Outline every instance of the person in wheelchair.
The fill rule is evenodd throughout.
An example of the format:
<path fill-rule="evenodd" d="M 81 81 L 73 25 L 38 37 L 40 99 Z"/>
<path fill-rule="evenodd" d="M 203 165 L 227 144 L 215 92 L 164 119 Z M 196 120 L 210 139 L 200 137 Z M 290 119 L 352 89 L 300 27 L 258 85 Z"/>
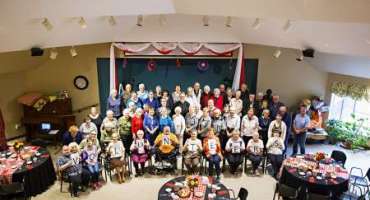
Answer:
<path fill-rule="evenodd" d="M 247 145 L 247 154 L 248 158 L 252 163 L 252 173 L 257 176 L 260 175 L 257 169 L 262 161 L 263 152 L 264 146 L 263 147 L 263 142 L 260 138 L 259 140 L 259 134 L 258 132 L 254 132 L 252 136 L 252 139 L 250 139 Z"/>
<path fill-rule="evenodd" d="M 136 177 L 143 175 L 145 172 L 145 162 L 148 160 L 149 156 L 150 144 L 148 140 L 146 139 L 144 139 L 144 131 L 142 130 L 138 130 L 136 136 L 137 134 L 137 136 L 132 143 L 130 149 L 132 158 L 136 173 L 135 176 Z M 139 164 L 140 166 L 141 169 L 139 169 Z"/>
<path fill-rule="evenodd" d="M 227 142 L 225 148 L 226 154 L 227 152 L 226 158 L 230 166 L 230 172 L 231 174 L 235 174 L 239 166 L 239 165 L 243 163 L 243 159 L 245 150 L 245 144 L 243 140 L 240 136 L 240 132 L 237 130 L 233 130 L 232 135 L 232 136 Z"/>
<path fill-rule="evenodd" d="M 273 131 L 273 133 L 272 137 L 269 138 L 267 142 L 266 147 L 268 153 L 268 157 L 270 161 L 273 168 L 273 176 L 276 177 L 279 171 L 282 164 L 284 158 L 283 154 L 285 146 L 284 147 L 284 142 L 283 138 L 280 137 L 280 132 L 278 131 Z"/>
<path fill-rule="evenodd" d="M 109 144 L 106 151 L 110 157 L 110 168 L 115 170 L 117 175 L 118 183 L 122 183 L 125 182 L 125 159 L 125 149 L 121 140 L 119 140 L 120 138 L 118 134 L 113 132 L 112 136 L 112 140 Z"/>
<path fill-rule="evenodd" d="M 215 134 L 213 128 L 210 128 L 206 137 L 204 139 L 203 145 L 204 153 L 209 163 L 209 176 L 213 176 L 214 167 L 216 171 L 217 180 L 221 179 L 220 178 L 221 171 L 220 164 L 223 159 L 223 157 L 221 151 L 221 147 L 219 139 Z"/>
<path fill-rule="evenodd" d="M 157 137 L 154 143 L 156 158 L 158 167 L 169 168 L 176 168 L 176 157 L 178 153 L 179 143 L 177 138 L 175 134 L 171 133 L 170 128 L 169 126 L 165 126 L 163 129 L 163 133 L 160 133 Z"/>
<path fill-rule="evenodd" d="M 201 140 L 197 138 L 197 132 L 196 130 L 192 130 L 190 136 L 191 134 L 191 137 L 187 139 L 183 148 L 184 163 L 189 173 L 194 174 L 200 173 L 199 172 L 199 168 L 198 166 L 200 162 L 202 150 L 202 144 Z"/>

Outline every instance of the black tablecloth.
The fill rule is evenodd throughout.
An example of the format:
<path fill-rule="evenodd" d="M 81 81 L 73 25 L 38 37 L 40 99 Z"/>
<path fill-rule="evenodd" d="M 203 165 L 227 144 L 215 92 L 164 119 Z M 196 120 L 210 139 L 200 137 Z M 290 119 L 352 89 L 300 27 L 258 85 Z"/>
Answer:
<path fill-rule="evenodd" d="M 185 181 L 186 177 L 184 176 L 180 176 L 182 177 L 177 177 L 165 183 L 160 189 L 158 195 L 158 200 L 172 200 L 172 198 L 170 195 L 170 193 L 166 192 L 166 188 L 172 188 L 168 186 L 165 186 L 169 183 L 172 183 L 181 182 Z M 212 183 L 220 187 L 220 190 L 217 191 L 220 191 L 222 191 L 223 195 L 219 195 L 218 192 L 216 192 L 216 196 L 217 195 L 214 199 L 215 200 L 230 200 L 230 197 L 228 189 L 221 183 L 216 183 L 213 181 Z M 207 187 L 206 192 L 204 196 L 204 199 L 208 199 L 208 195 L 211 191 L 211 189 Z"/>
<path fill-rule="evenodd" d="M 345 179 L 340 177 L 338 177 L 335 179 L 328 178 L 324 178 L 321 180 L 316 179 L 311 177 L 311 181 L 309 181 L 310 177 L 306 174 L 305 176 L 301 176 L 298 169 L 289 167 L 284 165 L 280 179 L 280 182 L 287 185 L 295 188 L 302 187 L 304 194 L 304 189 L 308 189 L 310 192 L 322 194 L 326 194 L 330 192 L 334 195 L 338 195 L 347 191 L 348 189 L 348 184 L 349 179 Z"/>
<path fill-rule="evenodd" d="M 12 178 L 12 182 L 21 182 L 24 178 L 24 185 L 27 198 L 28 197 L 35 196 L 44 192 L 52 185 L 53 185 L 56 179 L 56 175 L 52 161 L 51 157 L 45 148 L 40 148 L 38 151 L 42 154 L 37 157 L 37 161 L 34 162 L 30 165 L 25 164 L 14 172 Z"/>

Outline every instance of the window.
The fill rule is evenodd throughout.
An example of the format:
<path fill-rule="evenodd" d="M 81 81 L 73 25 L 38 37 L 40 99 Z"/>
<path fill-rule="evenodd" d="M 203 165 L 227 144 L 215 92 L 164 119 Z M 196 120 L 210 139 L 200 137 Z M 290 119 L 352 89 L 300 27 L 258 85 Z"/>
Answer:
<path fill-rule="evenodd" d="M 370 119 L 370 102 L 363 100 L 358 101 L 354 100 L 350 97 L 344 97 L 336 96 L 338 95 L 332 93 L 331 98 L 329 117 L 329 119 L 335 119 L 345 121 L 350 121 L 351 119 L 351 115 L 352 113 L 356 115 L 356 118 L 365 118 Z"/>

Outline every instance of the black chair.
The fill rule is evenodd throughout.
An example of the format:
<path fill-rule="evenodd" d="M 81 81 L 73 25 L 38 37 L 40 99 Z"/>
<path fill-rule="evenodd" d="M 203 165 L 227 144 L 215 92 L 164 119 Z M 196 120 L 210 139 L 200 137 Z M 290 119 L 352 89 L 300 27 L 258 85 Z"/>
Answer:
<path fill-rule="evenodd" d="M 347 157 L 345 153 L 341 151 L 335 150 L 333 152 L 332 150 L 331 157 L 333 159 L 338 163 L 344 167 Z"/>
<path fill-rule="evenodd" d="M 274 197 L 273 195 L 273 200 L 275 200 L 276 194 L 278 194 L 278 200 L 279 200 L 281 196 L 284 199 L 297 199 L 299 195 L 300 189 L 300 187 L 297 189 L 281 183 L 277 182 L 275 188 Z"/>
<path fill-rule="evenodd" d="M 188 173 L 188 169 L 186 169 L 185 163 L 185 159 L 183 154 L 182 156 L 181 167 L 181 174 L 184 175 L 188 175 L 185 173 Z M 200 155 L 198 168 L 199 172 L 199 174 L 203 175 L 202 174 L 203 164 L 204 163 L 203 159 L 204 161 L 204 157 L 201 155 Z"/>
<path fill-rule="evenodd" d="M 323 194 L 312 193 L 308 192 L 306 196 L 306 200 L 328 200 L 332 199 L 332 195 L 330 194 L 325 195 Z"/>
<path fill-rule="evenodd" d="M 248 195 L 249 193 L 247 189 L 242 187 L 241 187 L 238 194 L 238 198 L 241 200 L 247 200 Z"/>
<path fill-rule="evenodd" d="M 266 155 L 262 155 L 262 159 L 260 165 L 260 166 L 262 169 L 262 174 L 264 174 L 266 170 L 267 158 L 267 156 Z M 245 154 L 244 163 L 244 171 L 247 175 L 248 163 L 249 158 L 248 154 Z"/>
<path fill-rule="evenodd" d="M 57 169 L 57 176 L 60 182 L 60 191 L 62 194 L 63 190 L 63 184 L 64 182 L 68 183 L 68 191 L 72 197 L 73 195 L 71 186 L 71 182 L 67 174 L 63 171 L 59 169 Z"/>
<path fill-rule="evenodd" d="M 23 182 L 12 182 L 14 183 L 0 185 L 0 199 L 3 200 L 8 200 L 16 198 L 16 199 L 21 198 L 26 200 L 27 198 L 24 188 L 24 186 Z"/>

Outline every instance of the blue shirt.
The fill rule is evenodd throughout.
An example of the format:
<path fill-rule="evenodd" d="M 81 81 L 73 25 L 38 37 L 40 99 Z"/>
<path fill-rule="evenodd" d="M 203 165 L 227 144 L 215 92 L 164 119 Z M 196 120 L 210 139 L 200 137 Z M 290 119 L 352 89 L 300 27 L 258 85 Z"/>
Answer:
<path fill-rule="evenodd" d="M 295 117 L 294 122 L 293 121 L 295 128 L 300 129 L 302 129 L 308 127 L 308 126 L 310 122 L 310 118 L 305 114 L 303 117 L 301 114 L 297 114 Z"/>
<path fill-rule="evenodd" d="M 83 135 L 79 130 L 78 132 L 75 137 L 75 138 L 72 137 L 70 133 L 71 132 L 66 131 L 63 136 L 62 139 L 63 146 L 64 145 L 68 145 L 73 142 L 77 142 L 75 143 L 80 144 L 83 139 Z"/>
<path fill-rule="evenodd" d="M 144 128 L 144 131 L 147 132 L 147 127 L 150 130 L 152 130 L 156 128 L 157 127 L 159 127 L 159 123 L 158 119 L 155 116 L 151 117 L 148 113 L 144 118 L 143 124 Z"/>
<path fill-rule="evenodd" d="M 174 133 L 174 126 L 173 122 L 171 118 L 167 116 L 168 117 L 162 118 L 164 117 L 160 117 L 159 122 L 159 127 L 160 131 L 163 131 L 163 129 L 165 126 L 169 126 L 172 133 L 173 131 Z"/>
<path fill-rule="evenodd" d="M 157 110 L 158 106 L 159 108 L 159 104 L 156 98 L 155 100 L 154 97 L 151 101 L 149 98 L 146 98 L 143 102 L 144 106 L 146 104 L 153 108 L 155 109 L 153 110 Z"/>

